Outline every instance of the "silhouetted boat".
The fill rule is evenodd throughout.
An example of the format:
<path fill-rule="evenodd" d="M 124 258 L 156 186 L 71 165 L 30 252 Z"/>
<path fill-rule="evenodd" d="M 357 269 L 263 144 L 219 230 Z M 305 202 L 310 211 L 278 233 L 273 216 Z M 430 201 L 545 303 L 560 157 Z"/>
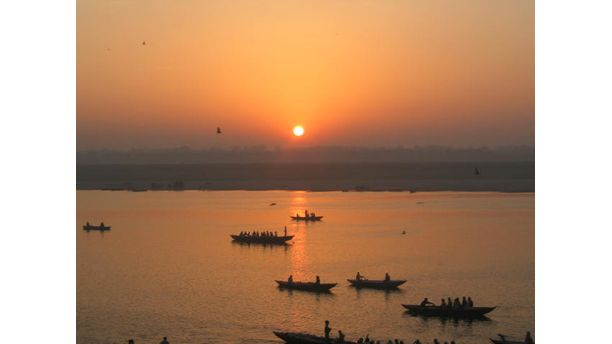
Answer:
<path fill-rule="evenodd" d="M 477 318 L 482 317 L 486 314 L 494 310 L 497 307 L 479 307 L 457 308 L 452 308 L 436 306 L 424 306 L 418 305 L 402 304 L 403 307 L 407 309 L 410 314 L 426 316 L 451 317 L 454 318 Z"/>
<path fill-rule="evenodd" d="M 490 341 L 496 344 L 525 344 L 525 342 L 521 341 L 511 341 L 498 339 L 494 339 L 490 338 Z"/>
<path fill-rule="evenodd" d="M 295 221 L 321 221 L 323 217 L 324 216 L 310 216 L 306 217 L 298 216 L 291 216 L 291 219 Z"/>
<path fill-rule="evenodd" d="M 326 292 L 337 285 L 337 283 L 326 283 L 304 282 L 292 282 L 276 280 L 280 288 L 292 289 L 299 290 L 319 292 Z"/>
<path fill-rule="evenodd" d="M 324 337 L 305 333 L 287 332 L 273 331 L 274 334 L 281 339 L 290 344 L 328 344 L 336 342 L 336 338 L 331 338 L 328 340 Z M 344 340 L 343 344 L 344 343 L 349 344 L 355 344 L 355 342 Z"/>
<path fill-rule="evenodd" d="M 87 230 L 87 231 L 91 230 L 106 231 L 110 230 L 112 228 L 109 226 L 105 226 L 101 225 L 95 226 L 97 225 L 83 225 L 83 230 Z"/>
<path fill-rule="evenodd" d="M 362 279 L 358 280 L 354 279 L 346 279 L 352 285 L 358 288 L 363 288 L 386 289 L 393 289 L 398 287 L 406 282 L 406 280 L 391 280 L 387 281 L 383 280 L 372 280 Z"/>
<path fill-rule="evenodd" d="M 235 235 L 231 235 L 234 241 L 245 243 L 253 243 L 276 244 L 284 244 L 288 241 L 292 239 L 295 235 L 281 236 L 247 236 Z"/>

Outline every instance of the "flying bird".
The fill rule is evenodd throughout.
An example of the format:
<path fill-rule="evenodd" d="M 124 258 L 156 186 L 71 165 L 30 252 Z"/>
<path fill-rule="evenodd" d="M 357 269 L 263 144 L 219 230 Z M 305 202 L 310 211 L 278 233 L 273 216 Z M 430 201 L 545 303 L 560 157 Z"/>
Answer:
<path fill-rule="evenodd" d="M 217 127 L 216 133 L 219 134 L 223 133 L 222 132 L 220 127 Z"/>
<path fill-rule="evenodd" d="M 480 172 L 478 168 L 474 168 L 474 174 L 476 175 L 480 175 Z"/>

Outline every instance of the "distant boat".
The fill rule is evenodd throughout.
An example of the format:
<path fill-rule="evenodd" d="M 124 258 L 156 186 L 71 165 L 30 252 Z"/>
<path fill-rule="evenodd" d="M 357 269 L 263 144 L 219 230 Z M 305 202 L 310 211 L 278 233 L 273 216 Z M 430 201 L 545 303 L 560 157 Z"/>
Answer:
<path fill-rule="evenodd" d="M 496 339 L 489 338 L 492 343 L 499 344 L 525 344 L 525 342 L 523 341 L 510 341 L 506 340 Z"/>
<path fill-rule="evenodd" d="M 231 236 L 234 241 L 245 243 L 252 243 L 275 244 L 284 244 L 288 241 L 292 239 L 295 235 L 281 236 L 256 236 L 236 235 L 232 234 Z"/>
<path fill-rule="evenodd" d="M 300 290 L 308 291 L 321 292 L 328 292 L 329 290 L 337 285 L 337 283 L 326 283 L 304 282 L 292 282 L 276 280 L 276 282 L 280 288 Z"/>
<path fill-rule="evenodd" d="M 299 216 L 291 216 L 291 219 L 295 221 L 307 221 L 305 222 L 312 221 L 321 221 L 323 217 L 324 216 L 310 216 L 304 217 L 297 215 Z"/>
<path fill-rule="evenodd" d="M 83 225 L 83 230 L 88 230 L 86 231 L 94 230 L 103 231 L 107 231 L 111 229 L 111 227 L 110 226 L 98 225 L 99 226 L 87 224 L 85 225 Z"/>
<path fill-rule="evenodd" d="M 360 288 L 386 289 L 394 289 L 398 287 L 406 282 L 406 280 L 391 280 L 387 281 L 383 280 L 374 280 L 362 279 L 358 280 L 354 279 L 346 279 L 353 286 Z"/>
<path fill-rule="evenodd" d="M 275 335 L 284 341 L 289 344 L 323 344 L 336 343 L 338 339 L 334 338 L 330 338 L 328 341 L 325 337 L 304 333 L 272 331 Z M 355 344 L 357 343 L 345 340 L 344 341 L 345 344 Z"/>
<path fill-rule="evenodd" d="M 402 304 L 403 307 L 407 309 L 410 314 L 426 316 L 448 317 L 455 318 L 477 318 L 482 317 L 486 314 L 494 310 L 497 307 L 477 307 L 457 308 L 453 308 L 437 306 L 424 306 L 418 305 Z"/>

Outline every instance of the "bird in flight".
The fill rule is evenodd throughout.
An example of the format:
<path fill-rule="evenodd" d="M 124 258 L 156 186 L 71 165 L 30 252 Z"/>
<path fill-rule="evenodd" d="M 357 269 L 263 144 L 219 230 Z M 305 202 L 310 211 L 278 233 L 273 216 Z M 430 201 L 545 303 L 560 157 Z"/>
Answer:
<path fill-rule="evenodd" d="M 474 174 L 476 175 L 480 175 L 480 172 L 478 168 L 474 168 Z"/>
<path fill-rule="evenodd" d="M 222 132 L 220 127 L 217 127 L 216 133 L 219 134 L 223 133 Z"/>

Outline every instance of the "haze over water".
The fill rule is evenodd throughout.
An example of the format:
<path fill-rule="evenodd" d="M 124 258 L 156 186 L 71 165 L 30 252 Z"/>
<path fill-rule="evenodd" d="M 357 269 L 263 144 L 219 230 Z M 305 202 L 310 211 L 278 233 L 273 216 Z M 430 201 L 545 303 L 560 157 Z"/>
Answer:
<path fill-rule="evenodd" d="M 77 343 L 122 343 L 133 337 L 137 343 L 157 343 L 163 335 L 173 343 L 280 343 L 271 332 L 276 329 L 322 333 L 324 319 L 330 319 L 333 330 L 342 329 L 350 340 L 369 334 L 376 339 L 401 338 L 407 343 L 417 338 L 429 341 L 436 338 L 464 343 L 487 343 L 487 337 L 502 333 L 520 336 L 534 327 L 534 194 L 474 193 L 344 193 L 340 192 L 232 191 L 140 192 L 77 191 Z M 417 303 L 425 296 L 437 303 L 441 297 L 459 297 L 472 296 L 477 305 L 498 305 L 488 321 L 458 322 L 406 315 L 400 303 Z M 295 237 L 290 247 L 240 245 L 231 242 L 229 234 L 252 229 L 282 230 L 284 224 Z M 358 270 L 368 278 L 382 278 L 385 272 L 408 281 L 397 293 L 349 288 L 346 278 L 352 278 Z M 279 290 L 273 279 L 286 279 L 291 272 L 298 281 L 320 275 L 323 282 L 338 282 L 331 295 Z M 305 208 L 325 216 L 323 223 L 290 223 L 289 216 Z M 86 232 L 79 228 L 85 221 L 103 221 L 114 228 L 108 233 Z"/>

